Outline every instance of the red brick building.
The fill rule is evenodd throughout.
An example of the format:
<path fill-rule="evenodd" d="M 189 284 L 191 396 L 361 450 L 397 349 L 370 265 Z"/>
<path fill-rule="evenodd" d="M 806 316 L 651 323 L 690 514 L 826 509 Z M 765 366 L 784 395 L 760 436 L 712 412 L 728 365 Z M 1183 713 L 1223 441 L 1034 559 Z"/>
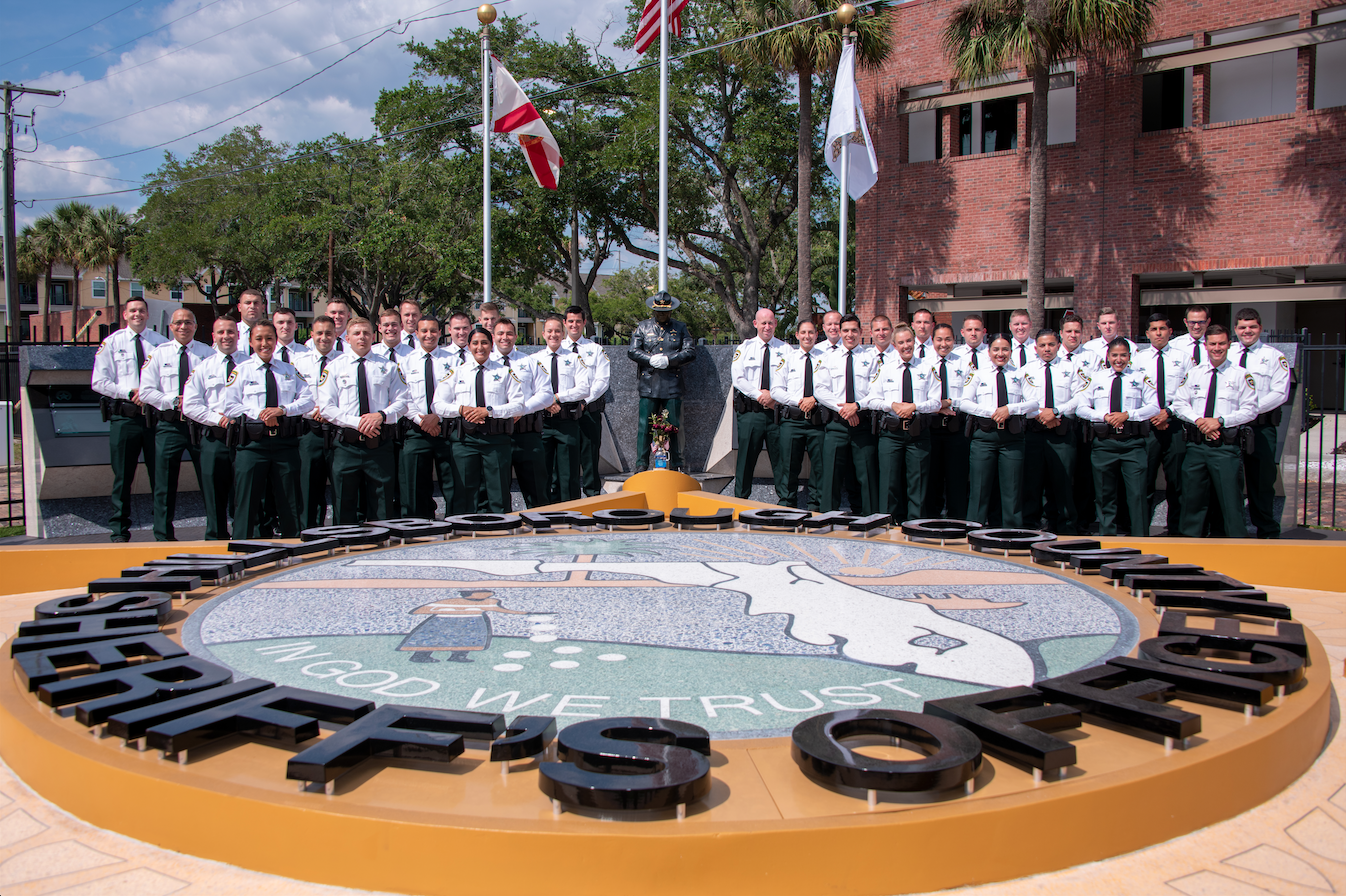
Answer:
<path fill-rule="evenodd" d="M 1218 322 L 1246 304 L 1260 309 L 1267 330 L 1346 334 L 1346 6 L 1324 7 L 1321 1 L 1161 0 L 1150 40 L 1137 57 L 1108 61 L 1077 59 L 1054 75 L 1049 109 L 1047 301 L 1050 322 L 1070 308 L 1091 320 L 1101 306 L 1115 306 L 1131 334 L 1151 311 L 1164 308 L 1181 316 L 1184 304 L 1208 304 Z M 939 35 L 958 0 L 917 0 L 895 7 L 895 52 L 883 67 L 860 74 L 861 90 L 879 160 L 879 182 L 857 206 L 856 309 L 863 319 L 880 310 L 906 317 L 909 291 L 923 291 L 920 302 L 958 323 L 968 311 L 984 312 L 993 331 L 1022 300 L 1027 272 L 1028 153 L 1031 87 L 1020 70 L 973 89 L 954 92 Z"/>

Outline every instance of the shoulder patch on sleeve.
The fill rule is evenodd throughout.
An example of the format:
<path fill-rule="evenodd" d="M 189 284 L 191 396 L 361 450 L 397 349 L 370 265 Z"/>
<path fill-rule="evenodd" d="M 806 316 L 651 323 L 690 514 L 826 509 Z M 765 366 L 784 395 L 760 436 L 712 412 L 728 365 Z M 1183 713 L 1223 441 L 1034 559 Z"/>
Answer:
<path fill-rule="evenodd" d="M 399 366 L 394 365 L 395 370 L 396 370 L 399 377 L 404 384 L 408 384 L 404 373 Z"/>
<path fill-rule="evenodd" d="M 1256 384 L 1254 378 L 1251 374 L 1245 374 L 1244 377 L 1247 384 L 1252 389 L 1256 390 Z"/>
<path fill-rule="evenodd" d="M 740 358 L 742 353 L 742 348 L 737 348 L 732 360 L 737 362 Z"/>
<path fill-rule="evenodd" d="M 294 376 L 300 380 L 306 383 L 308 382 L 305 374 L 296 367 L 294 370 Z"/>
<path fill-rule="evenodd" d="M 509 371 L 511 379 L 518 383 L 522 386 L 522 382 L 519 378 L 516 372 L 511 367 Z"/>
<path fill-rule="evenodd" d="M 1190 372 L 1189 373 L 1185 373 L 1179 383 L 1179 387 L 1185 386 L 1189 378 Z"/>
<path fill-rule="evenodd" d="M 452 377 L 454 373 L 454 369 L 450 367 L 451 368 L 446 368 L 445 374 L 440 378 L 439 382 L 446 382 Z"/>
<path fill-rule="evenodd" d="M 238 378 L 239 374 L 239 370 L 237 368 L 229 374 L 227 381 L 227 385 L 233 385 Z"/>
<path fill-rule="evenodd" d="M 966 376 L 965 380 L 963 385 L 966 386 L 972 382 L 975 376 L 974 373 L 969 372 Z"/>
<path fill-rule="evenodd" d="M 1279 360 L 1281 368 L 1288 371 L 1289 367 L 1288 359 L 1282 355 Z"/>
<path fill-rule="evenodd" d="M 1144 383 L 1148 385 L 1155 386 L 1148 374 L 1144 374 L 1143 379 Z"/>
<path fill-rule="evenodd" d="M 320 376 L 318 381 L 318 385 L 320 386 L 326 383 L 329 377 L 330 370 L 324 369 Z"/>

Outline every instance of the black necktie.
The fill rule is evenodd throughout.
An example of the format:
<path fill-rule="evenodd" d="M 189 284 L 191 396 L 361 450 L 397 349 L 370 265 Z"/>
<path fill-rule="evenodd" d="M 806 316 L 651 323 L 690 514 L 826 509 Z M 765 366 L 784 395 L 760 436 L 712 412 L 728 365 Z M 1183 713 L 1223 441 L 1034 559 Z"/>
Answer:
<path fill-rule="evenodd" d="M 556 352 L 551 352 L 550 377 L 552 389 L 554 394 L 559 395 L 559 377 L 558 356 Z"/>
<path fill-rule="evenodd" d="M 1166 394 L 1165 363 L 1163 357 L 1163 351 L 1161 348 L 1157 354 L 1157 390 L 1158 404 L 1161 409 L 1167 407 Z"/>
<path fill-rule="evenodd" d="M 1207 418 L 1215 418 L 1218 375 L 1218 370 L 1213 368 L 1212 372 L 1203 416 Z"/>
<path fill-rule="evenodd" d="M 804 353 L 805 365 L 803 398 L 809 398 L 813 397 L 814 392 L 813 371 L 812 373 L 813 366 L 811 357 L 808 353 Z"/>
<path fill-rule="evenodd" d="M 414 349 L 415 346 L 414 335 L 409 334 L 406 339 L 406 344 L 410 347 Z"/>
<path fill-rule="evenodd" d="M 1240 368 L 1247 369 L 1247 364 L 1249 352 L 1249 348 L 1245 346 L 1240 361 Z"/>
<path fill-rule="evenodd" d="M 1123 391 L 1122 372 L 1115 373 L 1113 382 L 1111 387 L 1110 404 L 1110 412 L 1115 413 L 1119 413 L 1123 411 Z"/>
<path fill-rule="evenodd" d="M 760 382 L 760 389 L 765 390 L 769 390 L 770 386 L 770 346 L 768 345 L 763 349 L 762 368 Z"/>
<path fill-rule="evenodd" d="M 1026 346 L 1020 344 L 1020 355 L 1019 366 L 1021 367 L 1025 366 L 1027 362 L 1026 355 Z"/>
<path fill-rule="evenodd" d="M 920 352 L 919 357 L 923 360 L 926 356 L 926 347 L 923 343 L 920 347 Z"/>
<path fill-rule="evenodd" d="M 341 338 L 339 336 L 336 340 L 336 349 L 340 352 L 344 352 L 344 344 Z"/>
<path fill-rule="evenodd" d="M 226 379 L 233 374 L 236 365 L 232 355 L 226 355 L 226 361 L 225 365 Z"/>
<path fill-rule="evenodd" d="M 181 345 L 178 367 L 178 394 L 180 399 L 184 392 L 185 385 L 190 373 L 190 369 L 189 364 L 186 345 Z"/>
<path fill-rule="evenodd" d="M 135 349 L 137 372 L 144 366 L 145 360 L 144 348 L 141 334 L 136 334 L 134 338 L 135 340 Z"/>
<path fill-rule="evenodd" d="M 271 363 L 267 362 L 263 365 L 265 372 L 265 381 L 266 386 L 265 405 L 267 408 L 279 406 L 278 385 L 270 364 Z"/>
<path fill-rule="evenodd" d="M 947 358 L 942 358 L 940 364 L 941 396 L 941 401 L 949 398 L 947 375 Z"/>
<path fill-rule="evenodd" d="M 1194 339 L 1193 344 L 1192 359 L 1194 364 L 1200 364 L 1200 348 L 1199 341 Z"/>
<path fill-rule="evenodd" d="M 485 370 L 484 366 L 479 366 L 476 371 L 475 386 L 475 393 L 476 407 L 486 407 L 485 388 L 485 382 L 484 380 Z"/>
<path fill-rule="evenodd" d="M 288 348 L 285 346 L 281 346 L 281 358 L 282 362 L 286 363 L 290 363 Z"/>
<path fill-rule="evenodd" d="M 904 363 L 902 390 L 902 401 L 905 403 L 914 403 L 914 393 L 910 362 Z"/>
<path fill-rule="evenodd" d="M 851 404 L 856 403 L 854 381 L 853 350 L 848 350 L 845 371 L 845 404 Z"/>
<path fill-rule="evenodd" d="M 320 357 L 319 372 L 320 377 L 325 372 L 325 368 L 328 362 L 328 358 L 325 356 L 321 358 Z"/>
<path fill-rule="evenodd" d="M 1008 391 L 1005 371 L 1002 366 L 997 369 L 997 408 L 1002 407 L 1007 407 L 1009 403 Z"/>
<path fill-rule="evenodd" d="M 976 349 L 973 349 L 970 354 L 971 366 L 975 369 L 979 369 L 978 357 L 978 353 Z"/>
<path fill-rule="evenodd" d="M 367 358 L 359 358 L 357 364 L 357 384 L 359 407 L 359 415 L 363 416 L 370 413 L 370 399 L 365 365 Z"/>
<path fill-rule="evenodd" d="M 460 364 L 465 363 L 465 348 L 459 348 L 459 356 Z"/>
<path fill-rule="evenodd" d="M 396 347 L 394 346 L 387 347 L 389 360 L 396 363 Z"/>
<path fill-rule="evenodd" d="M 433 360 L 428 353 L 425 358 L 424 372 L 426 403 L 427 413 L 433 413 L 433 397 L 435 389 L 435 382 Z"/>
<path fill-rule="evenodd" d="M 1044 397 L 1044 407 L 1047 409 L 1054 409 L 1055 404 L 1054 397 L 1054 386 L 1053 382 L 1052 369 L 1050 364 L 1044 364 L 1044 376 L 1045 380 Z"/>

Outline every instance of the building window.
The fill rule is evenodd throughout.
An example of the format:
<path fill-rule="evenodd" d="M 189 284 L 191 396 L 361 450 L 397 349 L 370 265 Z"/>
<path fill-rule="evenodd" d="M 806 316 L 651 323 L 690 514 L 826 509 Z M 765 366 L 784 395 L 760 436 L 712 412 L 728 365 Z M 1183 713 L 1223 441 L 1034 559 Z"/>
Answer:
<path fill-rule="evenodd" d="M 943 120 L 940 109 L 934 108 L 908 114 L 908 162 L 912 163 L 935 160 L 943 156 Z M 912 100 L 944 93 L 946 89 L 944 82 L 935 82 L 911 87 L 905 90 L 907 98 Z"/>
<path fill-rule="evenodd" d="M 37 302 L 37 293 L 36 284 L 20 282 L 18 286 L 19 295 L 21 304 L 33 304 Z"/>
<path fill-rule="evenodd" d="M 100 279 L 94 279 L 91 283 L 91 292 L 92 298 L 105 300 L 107 296 L 107 285 L 106 280 Z"/>
<path fill-rule="evenodd" d="M 1318 109 L 1346 105 L 1346 40 L 1318 44 L 1315 48 L 1314 87 L 1313 108 Z M 1320 11 L 1316 14 L 1316 25 L 1324 25 L 1346 21 L 1346 5 Z"/>
<path fill-rule="evenodd" d="M 307 312 L 312 310 L 310 293 L 303 289 L 289 288 L 287 291 L 287 307 L 291 310 L 297 312 Z"/>
<path fill-rule="evenodd" d="M 171 301 L 182 302 L 184 292 L 182 286 L 178 285 L 169 289 L 169 297 Z"/>
<path fill-rule="evenodd" d="M 1297 52 L 1294 48 L 1275 52 L 1212 63 L 1210 67 L 1210 123 L 1216 123 L 1249 119 L 1280 114 L 1289 114 L 1295 111 L 1297 72 Z M 1296 30 L 1298 26 L 1296 15 L 1210 33 L 1210 43 L 1214 46 Z"/>
<path fill-rule="evenodd" d="M 142 284 L 138 281 L 132 280 L 130 284 L 130 298 L 144 299 L 144 292 Z"/>
<path fill-rule="evenodd" d="M 1150 132 L 1191 126 L 1192 88 L 1192 68 L 1177 69 L 1147 74 L 1142 77 L 1142 132 Z M 1192 49 L 1193 41 L 1189 36 L 1147 44 L 1142 50 L 1142 57 L 1160 56 Z"/>
<path fill-rule="evenodd" d="M 70 292 L 70 284 L 66 281 L 51 281 L 50 286 L 50 300 L 49 304 L 52 306 L 69 306 L 71 303 Z"/>
<path fill-rule="evenodd" d="M 1017 149 L 1017 98 L 1010 97 L 958 106 L 960 155 Z"/>
<path fill-rule="evenodd" d="M 1048 145 L 1066 144 L 1076 142 L 1076 87 L 1072 86 L 1050 90 L 1048 96 Z M 1073 60 L 1053 66 L 1052 74 L 1076 71 L 1076 64 Z"/>

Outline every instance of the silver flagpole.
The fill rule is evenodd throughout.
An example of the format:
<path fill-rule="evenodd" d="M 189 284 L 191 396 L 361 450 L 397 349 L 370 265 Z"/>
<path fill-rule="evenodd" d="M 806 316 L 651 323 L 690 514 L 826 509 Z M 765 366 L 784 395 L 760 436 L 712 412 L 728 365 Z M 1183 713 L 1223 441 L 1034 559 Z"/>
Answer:
<path fill-rule="evenodd" d="M 846 301 L 848 282 L 848 236 L 849 196 L 848 192 L 849 158 L 848 146 L 851 136 L 848 134 L 842 138 L 841 154 L 839 237 L 838 311 L 844 315 L 846 311 Z M 848 2 L 839 7 L 835 17 L 843 27 L 843 42 L 848 45 L 853 41 L 853 34 L 849 27 L 856 13 L 855 7 Z"/>
<path fill-rule="evenodd" d="M 669 111 L 668 88 L 668 47 L 669 41 L 668 0 L 660 0 L 660 90 L 659 135 L 660 154 L 659 159 L 659 257 L 658 290 L 665 293 L 668 288 L 668 117 Z"/>
<path fill-rule="evenodd" d="M 496 19 L 496 9 L 489 3 L 480 6 L 476 14 L 481 24 L 481 63 L 483 143 L 482 198 L 483 204 L 483 302 L 490 302 L 492 297 L 491 208 L 491 138 L 492 130 L 490 84 L 490 48 L 489 27 Z"/>

